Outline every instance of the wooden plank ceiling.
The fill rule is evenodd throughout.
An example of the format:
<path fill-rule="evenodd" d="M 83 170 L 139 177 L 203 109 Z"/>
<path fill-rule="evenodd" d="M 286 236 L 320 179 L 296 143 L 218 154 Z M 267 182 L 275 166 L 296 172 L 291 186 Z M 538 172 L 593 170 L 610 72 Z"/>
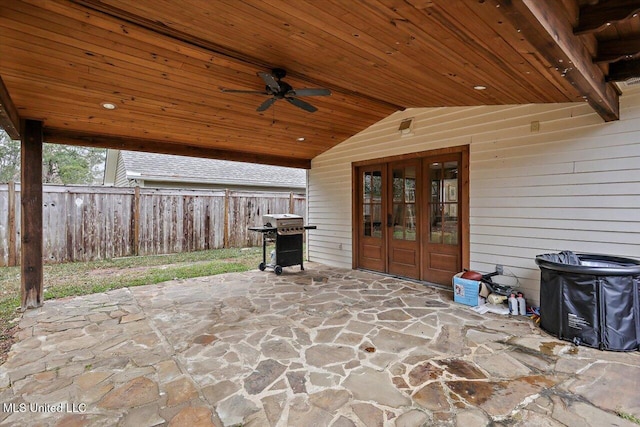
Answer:
<path fill-rule="evenodd" d="M 369 0 L 357 3 L 350 0 L 74 0 L 0 0 L 0 125 L 15 136 L 20 128 L 16 117 L 43 120 L 46 141 L 219 158 L 308 168 L 311 159 L 397 110 L 412 107 L 461 106 L 588 101 L 605 120 L 618 119 L 618 93 L 609 78 L 621 80 L 640 76 L 637 57 L 640 50 L 640 1 L 534 0 Z M 289 71 L 285 81 L 295 88 L 329 88 L 332 96 L 303 98 L 319 110 L 312 114 L 281 100 L 262 113 L 255 110 L 265 99 L 264 95 L 224 93 L 221 89 L 264 90 L 264 82 L 255 73 L 268 72 L 276 66 Z M 116 110 L 105 110 L 100 104 L 115 103 Z"/>

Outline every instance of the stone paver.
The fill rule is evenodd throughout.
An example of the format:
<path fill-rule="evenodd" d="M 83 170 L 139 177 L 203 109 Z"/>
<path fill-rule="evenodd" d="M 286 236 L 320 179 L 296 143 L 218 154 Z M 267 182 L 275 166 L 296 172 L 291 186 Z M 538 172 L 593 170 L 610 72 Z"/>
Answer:
<path fill-rule="evenodd" d="M 468 307 L 453 303 L 451 291 L 372 273 L 332 268 L 308 262 L 306 271 L 288 267 L 280 277 L 268 272 L 253 271 L 165 283 L 67 299 L 47 301 L 43 307 L 23 313 L 16 341 L 0 371 L 0 425 L 85 426 L 237 426 L 420 426 L 636 426 L 617 414 L 640 418 L 640 352 L 616 353 L 574 346 L 549 336 L 526 318 L 473 313 Z"/>

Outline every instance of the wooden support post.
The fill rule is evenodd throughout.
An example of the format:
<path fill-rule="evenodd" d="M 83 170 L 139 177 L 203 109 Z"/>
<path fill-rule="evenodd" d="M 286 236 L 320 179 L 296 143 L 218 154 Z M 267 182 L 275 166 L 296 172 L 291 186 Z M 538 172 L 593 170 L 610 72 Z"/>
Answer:
<path fill-rule="evenodd" d="M 17 249 L 16 240 L 17 236 L 16 221 L 16 200 L 15 181 L 9 181 L 8 184 L 8 228 L 7 232 L 8 240 L 8 266 L 16 266 L 18 258 L 17 255 Z"/>
<path fill-rule="evenodd" d="M 140 235 L 140 187 L 136 186 L 134 190 L 133 211 L 133 255 L 138 257 L 139 253 L 139 247 L 140 243 L 139 239 Z"/>
<path fill-rule="evenodd" d="M 229 211 L 230 205 L 229 201 L 230 193 L 229 189 L 225 189 L 224 208 L 224 221 L 223 228 L 224 232 L 223 237 L 223 248 L 229 248 L 229 242 L 230 238 L 229 233 Z"/>
<path fill-rule="evenodd" d="M 42 306 L 43 296 L 43 215 L 42 159 L 43 127 L 41 121 L 25 120 L 21 124 L 21 133 L 22 138 L 21 145 L 21 310 Z"/>

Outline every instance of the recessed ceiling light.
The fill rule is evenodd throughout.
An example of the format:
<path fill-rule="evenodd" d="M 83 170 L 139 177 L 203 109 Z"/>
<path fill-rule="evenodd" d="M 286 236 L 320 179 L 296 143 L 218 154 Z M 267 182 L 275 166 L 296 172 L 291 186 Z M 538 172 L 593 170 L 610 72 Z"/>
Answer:
<path fill-rule="evenodd" d="M 101 105 L 104 109 L 110 110 L 113 110 L 117 108 L 116 104 L 108 102 L 105 102 L 101 103 Z"/>
<path fill-rule="evenodd" d="M 473 88 L 476 90 L 486 90 L 487 88 L 486 86 L 482 85 L 475 85 Z"/>
<path fill-rule="evenodd" d="M 295 139 L 299 142 L 301 142 L 305 141 L 305 137 L 299 137 Z"/>

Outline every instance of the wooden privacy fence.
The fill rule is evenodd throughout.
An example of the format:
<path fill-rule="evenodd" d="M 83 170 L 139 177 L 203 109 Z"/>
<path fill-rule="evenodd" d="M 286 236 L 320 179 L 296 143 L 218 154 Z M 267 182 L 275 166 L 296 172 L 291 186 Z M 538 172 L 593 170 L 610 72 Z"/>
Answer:
<path fill-rule="evenodd" d="M 230 247 L 247 247 L 261 244 L 261 234 L 249 231 L 248 227 L 262 225 L 262 215 L 270 213 L 293 213 L 304 216 L 306 205 L 305 196 L 291 193 L 253 193 L 222 191 L 160 189 L 145 188 L 43 185 L 43 261 L 51 263 L 105 259 L 127 256 L 163 254 Z M 20 260 L 20 184 L 0 184 L 0 266 L 16 266 Z"/>

